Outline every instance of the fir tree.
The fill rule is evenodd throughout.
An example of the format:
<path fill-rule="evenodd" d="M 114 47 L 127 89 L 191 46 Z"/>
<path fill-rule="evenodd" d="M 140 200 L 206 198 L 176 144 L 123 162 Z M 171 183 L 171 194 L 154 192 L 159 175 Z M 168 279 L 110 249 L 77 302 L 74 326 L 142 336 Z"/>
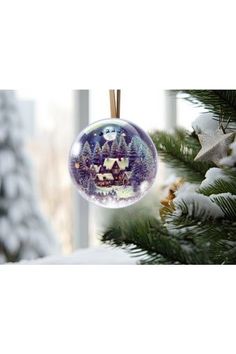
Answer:
<path fill-rule="evenodd" d="M 96 142 L 95 149 L 94 147 L 93 160 L 93 164 L 100 165 L 102 162 L 102 152 L 99 142 Z"/>
<path fill-rule="evenodd" d="M 38 202 L 34 187 L 32 175 L 31 166 L 24 148 L 23 129 L 22 122 L 18 110 L 17 100 L 14 91 L 8 91 L 2 90 L 0 93 L 0 263 L 11 261 L 9 262 L 19 261 L 22 259 L 30 259 L 43 257 L 56 252 L 57 248 L 56 242 L 49 225 L 42 214 L 38 206 Z"/>
<path fill-rule="evenodd" d="M 148 179 L 152 177 L 154 172 L 155 172 L 155 167 L 154 163 L 155 163 L 153 156 L 150 150 L 146 144 L 144 143 L 140 145 L 138 153 L 140 159 L 142 164 L 140 172 L 144 177 L 143 180 Z"/>
<path fill-rule="evenodd" d="M 124 136 L 121 135 L 118 147 L 118 151 L 119 157 L 127 157 L 128 151 L 128 147 L 126 142 Z"/>
<path fill-rule="evenodd" d="M 92 158 L 92 154 L 90 146 L 87 140 L 84 145 L 82 150 L 82 154 L 85 159 L 86 165 L 89 167 L 91 164 Z"/>
<path fill-rule="evenodd" d="M 87 188 L 89 179 L 90 177 L 90 171 L 86 164 L 86 162 L 84 156 L 81 154 L 79 157 L 79 164 L 78 175 L 78 179 L 81 185 L 85 188 Z"/>
<path fill-rule="evenodd" d="M 96 185 L 93 178 L 90 177 L 88 181 L 88 191 L 89 195 L 94 195 L 96 192 Z"/>
<path fill-rule="evenodd" d="M 133 182 L 134 189 L 137 190 L 140 184 L 147 179 L 151 178 L 152 174 L 153 174 L 154 162 L 153 158 L 150 151 L 148 147 L 145 143 L 141 142 L 139 145 L 137 154 L 138 156 L 135 160 L 132 166 L 132 173 L 131 178 Z"/>
<path fill-rule="evenodd" d="M 141 263 L 150 264 L 236 264 L 236 171 L 235 167 L 236 159 L 236 142 L 231 144 L 228 156 L 221 160 L 221 166 L 215 166 L 211 161 L 202 163 L 193 161 L 201 147 L 196 135 L 182 130 L 176 130 L 174 134 L 162 132 L 156 132 L 151 135 L 163 162 L 175 169 L 175 174 L 194 184 L 188 184 L 184 183 L 177 193 L 170 187 L 170 198 L 164 201 L 160 206 L 161 218 L 158 212 L 155 218 L 153 212 L 143 211 L 143 207 L 138 213 L 137 210 L 117 215 L 103 235 L 103 241 L 118 247 L 125 247 L 135 254 L 144 256 Z M 219 124 L 226 123 L 230 130 L 236 132 L 236 90 L 192 90 L 187 92 L 186 98 L 195 103 L 200 104 L 214 114 L 214 118 L 219 119 Z M 139 174 L 142 169 L 139 160 L 135 160 L 132 172 L 132 184 L 134 189 L 141 180 Z M 132 141 L 129 147 L 130 157 L 134 156 L 136 144 Z M 151 157 L 146 155 L 147 165 Z M 144 151 L 139 151 L 141 160 Z"/>
<path fill-rule="evenodd" d="M 81 154 L 78 159 L 79 167 L 77 170 L 77 178 L 79 183 L 85 188 L 87 188 L 88 184 L 88 181 L 90 177 L 90 172 L 86 164 L 86 162 L 84 156 Z"/>
<path fill-rule="evenodd" d="M 141 159 L 137 158 L 134 163 L 132 169 L 132 171 L 131 178 L 134 191 L 137 191 L 139 187 L 139 186 L 143 180 L 144 176 L 143 175 L 143 165 Z"/>
<path fill-rule="evenodd" d="M 84 158 L 83 154 L 80 154 L 78 159 L 79 167 L 78 171 L 84 171 L 86 170 L 86 166 L 85 157 Z"/>
<path fill-rule="evenodd" d="M 141 141 L 142 140 L 137 137 L 133 137 L 131 140 L 131 141 L 128 146 L 128 154 L 130 167 L 132 168 L 133 165 L 135 161 L 139 155 L 139 148 Z"/>
<path fill-rule="evenodd" d="M 138 156 L 141 160 L 145 160 L 146 159 L 149 152 L 150 152 L 148 147 L 144 142 L 140 142 L 139 146 L 138 147 Z"/>
<path fill-rule="evenodd" d="M 102 147 L 102 154 L 104 159 L 109 157 L 110 155 L 110 147 L 108 141 L 106 141 Z"/>
<path fill-rule="evenodd" d="M 111 149 L 111 156 L 112 158 L 116 158 L 118 155 L 118 147 L 119 147 L 117 139 L 116 139 L 112 142 Z"/>

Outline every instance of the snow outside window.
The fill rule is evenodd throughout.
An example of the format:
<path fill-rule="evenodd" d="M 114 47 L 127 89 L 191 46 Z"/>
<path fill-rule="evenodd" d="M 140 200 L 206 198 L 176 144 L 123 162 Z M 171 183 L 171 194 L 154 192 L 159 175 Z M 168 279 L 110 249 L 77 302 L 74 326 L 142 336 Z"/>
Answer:
<path fill-rule="evenodd" d="M 25 124 L 27 139 L 26 143 L 34 168 L 34 174 L 36 179 L 41 207 L 44 214 L 51 223 L 52 227 L 59 239 L 63 253 L 70 253 L 73 247 L 72 192 L 72 187 L 67 168 L 68 153 L 73 137 L 73 128 L 74 124 L 73 109 L 73 90 L 48 90 L 18 90 L 17 94 L 20 101 L 21 114 Z"/>

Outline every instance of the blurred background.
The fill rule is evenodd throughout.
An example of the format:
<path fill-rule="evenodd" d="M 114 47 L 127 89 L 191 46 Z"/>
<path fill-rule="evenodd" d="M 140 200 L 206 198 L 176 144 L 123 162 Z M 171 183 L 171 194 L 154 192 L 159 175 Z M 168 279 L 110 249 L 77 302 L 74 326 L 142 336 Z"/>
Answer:
<path fill-rule="evenodd" d="M 47 90 L 24 90 L 19 89 L 16 93 L 18 99 L 20 114 L 22 119 L 26 137 L 25 146 L 33 164 L 34 177 L 38 193 L 38 201 L 45 217 L 49 221 L 58 240 L 63 254 L 69 254 L 76 249 L 91 247 L 99 245 L 99 235 L 114 211 L 91 205 L 80 197 L 72 184 L 68 171 L 68 159 L 70 147 L 77 134 L 89 124 L 97 120 L 110 117 L 109 97 L 108 90 Z M 126 89 L 121 92 L 121 117 L 135 123 L 148 132 L 158 129 L 171 131 L 177 126 L 191 129 L 190 123 L 203 111 L 184 100 L 173 91 L 156 90 L 156 91 Z M 157 182 L 145 198 L 153 198 L 154 202 L 158 199 L 158 188 L 168 176 L 168 172 L 165 167 L 160 164 L 157 176 Z"/>

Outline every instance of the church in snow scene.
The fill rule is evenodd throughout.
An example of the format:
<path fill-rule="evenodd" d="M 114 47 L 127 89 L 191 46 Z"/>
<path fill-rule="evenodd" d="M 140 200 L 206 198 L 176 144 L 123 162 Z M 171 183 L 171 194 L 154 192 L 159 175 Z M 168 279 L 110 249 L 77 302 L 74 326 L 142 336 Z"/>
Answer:
<path fill-rule="evenodd" d="M 97 126 L 91 131 L 80 136 L 72 147 L 70 163 L 70 169 L 72 177 L 78 189 L 85 198 L 91 200 L 100 205 L 111 207 L 119 207 L 128 205 L 141 198 L 141 197 L 152 184 L 156 174 L 156 151 L 150 138 L 145 134 L 146 142 L 138 132 L 131 126 L 126 125 L 122 127 L 119 119 L 119 125 L 115 124 L 102 126 Z"/>

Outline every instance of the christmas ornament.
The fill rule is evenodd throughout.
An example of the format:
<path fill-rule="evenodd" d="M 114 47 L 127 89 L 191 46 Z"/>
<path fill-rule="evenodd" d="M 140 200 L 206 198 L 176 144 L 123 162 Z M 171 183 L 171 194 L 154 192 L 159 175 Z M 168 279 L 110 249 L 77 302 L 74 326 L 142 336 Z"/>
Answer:
<path fill-rule="evenodd" d="M 197 155 L 194 160 L 197 161 L 211 161 L 218 165 L 221 159 L 227 156 L 228 148 L 229 150 L 229 145 L 233 142 L 235 134 L 236 133 L 229 133 L 225 134 L 219 129 L 213 135 L 203 134 L 199 134 L 198 136 L 200 143 L 202 147 L 198 154 Z"/>
<path fill-rule="evenodd" d="M 110 94 L 111 114 L 113 118 L 101 120 L 91 124 L 83 130 L 75 140 L 71 149 L 69 161 L 69 168 L 72 179 L 81 195 L 87 200 L 104 207 L 113 208 L 118 208 L 130 205 L 141 199 L 146 193 L 154 182 L 157 170 L 157 153 L 154 144 L 148 135 L 140 128 L 133 123 L 119 118 L 120 102 L 120 92 L 117 93 L 117 101 L 115 98 L 114 90 L 110 90 Z"/>

